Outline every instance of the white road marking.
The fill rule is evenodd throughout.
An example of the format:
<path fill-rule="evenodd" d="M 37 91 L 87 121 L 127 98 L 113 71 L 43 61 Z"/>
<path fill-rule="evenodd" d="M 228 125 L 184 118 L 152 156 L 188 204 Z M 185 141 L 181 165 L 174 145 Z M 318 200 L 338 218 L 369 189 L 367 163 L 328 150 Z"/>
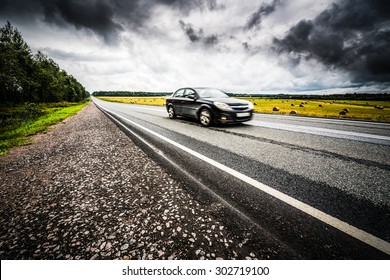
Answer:
<path fill-rule="evenodd" d="M 285 124 L 273 122 L 253 120 L 246 123 L 255 126 L 264 127 L 268 128 L 284 130 L 296 132 L 305 133 L 324 136 L 329 136 L 338 138 L 349 139 L 353 140 L 356 139 L 358 140 L 362 138 L 365 139 L 371 139 L 385 141 L 390 145 L 390 137 L 386 136 L 370 134 L 362 133 L 347 131 L 337 130 L 325 128 L 321 128 L 309 126 L 295 125 Z"/>
<path fill-rule="evenodd" d="M 129 105 L 128 107 L 136 109 L 146 110 L 162 112 L 166 111 L 165 107 L 160 107 L 156 108 L 152 107 L 148 107 L 147 105 Z"/>
<path fill-rule="evenodd" d="M 323 118 L 317 117 L 317 118 L 305 116 L 297 116 L 283 115 L 269 114 L 259 113 L 255 113 L 259 118 L 264 119 L 278 120 L 285 119 L 294 121 L 298 121 L 302 120 L 317 123 L 336 124 L 341 125 L 339 124 L 353 126 L 357 125 L 372 128 L 373 126 L 378 127 L 386 128 L 390 127 L 390 123 L 376 122 L 370 121 L 366 121 L 350 119 L 351 120 L 339 119 Z"/>
<path fill-rule="evenodd" d="M 180 144 L 145 127 L 144 127 L 133 121 L 121 116 L 114 112 L 95 103 L 99 107 L 105 111 L 155 136 L 205 162 L 229 174 L 278 199 L 295 208 L 300 210 L 309 215 L 343 232 L 377 249 L 389 255 L 390 255 L 390 243 L 358 228 L 315 208 L 266 185 L 255 180 L 239 172 L 216 161 L 203 155 Z"/>

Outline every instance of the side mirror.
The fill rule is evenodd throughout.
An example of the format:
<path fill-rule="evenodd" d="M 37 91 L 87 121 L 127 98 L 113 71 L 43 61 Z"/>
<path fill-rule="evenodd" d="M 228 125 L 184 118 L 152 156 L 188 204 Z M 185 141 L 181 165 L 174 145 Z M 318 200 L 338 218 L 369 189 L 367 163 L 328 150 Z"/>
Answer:
<path fill-rule="evenodd" d="M 191 94 L 187 96 L 188 98 L 193 99 L 195 100 L 196 98 L 194 94 Z"/>

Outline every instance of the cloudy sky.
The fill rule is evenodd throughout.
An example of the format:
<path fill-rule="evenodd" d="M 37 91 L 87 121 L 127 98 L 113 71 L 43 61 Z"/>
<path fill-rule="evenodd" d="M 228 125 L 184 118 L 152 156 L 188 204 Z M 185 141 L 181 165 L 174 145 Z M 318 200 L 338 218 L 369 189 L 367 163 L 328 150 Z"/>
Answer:
<path fill-rule="evenodd" d="M 39 50 L 55 60 L 61 67 L 74 76 L 91 92 L 98 90 L 159 91 L 172 91 L 183 86 L 207 86 L 219 88 L 229 92 L 266 93 L 313 91 L 323 93 L 373 91 L 390 91 L 390 7 L 385 0 L 218 0 L 12 0 L 0 0 L 0 22 L 2 26 L 8 21 L 19 30 L 34 52 Z"/>

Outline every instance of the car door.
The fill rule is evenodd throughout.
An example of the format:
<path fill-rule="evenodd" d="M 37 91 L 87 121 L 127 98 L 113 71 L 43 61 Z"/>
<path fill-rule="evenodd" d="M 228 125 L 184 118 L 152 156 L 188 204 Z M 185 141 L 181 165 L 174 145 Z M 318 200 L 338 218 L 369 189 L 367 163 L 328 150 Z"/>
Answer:
<path fill-rule="evenodd" d="M 196 101 L 196 93 L 193 89 L 187 88 L 185 91 L 184 96 L 182 104 L 182 114 L 188 116 L 192 117 L 196 117 L 197 102 Z"/>
<path fill-rule="evenodd" d="M 173 96 L 172 101 L 173 102 L 171 102 L 174 108 L 175 112 L 177 115 L 181 115 L 182 114 L 182 110 L 184 98 L 185 89 L 178 89 Z"/>

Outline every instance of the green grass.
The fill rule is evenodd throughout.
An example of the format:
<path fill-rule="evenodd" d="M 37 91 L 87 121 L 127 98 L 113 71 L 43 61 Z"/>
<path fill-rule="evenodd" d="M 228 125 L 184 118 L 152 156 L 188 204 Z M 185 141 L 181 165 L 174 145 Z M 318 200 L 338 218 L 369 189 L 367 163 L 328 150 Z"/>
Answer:
<path fill-rule="evenodd" d="M 297 115 L 303 116 L 318 117 L 333 118 L 352 119 L 367 120 L 383 122 L 390 122 L 390 101 L 366 101 L 344 100 L 309 100 L 287 99 L 257 98 L 247 97 L 240 97 L 238 98 L 249 100 L 255 104 L 255 112 L 261 113 L 278 114 L 289 114 L 293 110 L 297 112 Z M 97 97 L 106 101 L 135 104 L 160 106 L 164 106 L 166 97 Z M 349 112 L 345 115 L 340 115 L 339 112 L 347 108 Z M 274 112 L 273 107 L 278 107 L 280 111 Z M 374 106 L 383 106 L 383 109 L 378 109 Z"/>
<path fill-rule="evenodd" d="M 31 135 L 45 131 L 50 126 L 60 122 L 70 116 L 77 114 L 82 108 L 88 104 L 88 101 L 81 103 L 70 103 L 66 102 L 47 104 L 28 104 L 9 107 L 1 104 L 0 111 L 0 122 L 1 126 L 0 131 L 0 156 L 4 156 L 11 147 L 31 144 Z"/>

